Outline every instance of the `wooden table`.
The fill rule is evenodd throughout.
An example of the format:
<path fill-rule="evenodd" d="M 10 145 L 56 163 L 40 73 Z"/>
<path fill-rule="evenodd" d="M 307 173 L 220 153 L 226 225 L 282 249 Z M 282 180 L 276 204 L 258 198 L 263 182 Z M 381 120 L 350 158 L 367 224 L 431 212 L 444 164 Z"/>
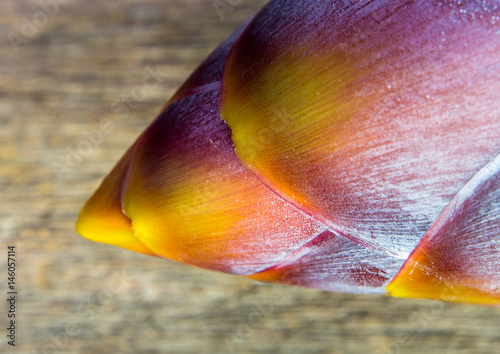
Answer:
<path fill-rule="evenodd" d="M 178 0 L 46 1 L 34 1 L 3 1 L 0 16 L 0 161 L 0 238 L 1 290 L 6 297 L 7 245 L 16 246 L 17 274 L 17 335 L 15 348 L 6 344 L 7 302 L 3 300 L 0 310 L 0 352 L 24 353 L 321 353 L 500 353 L 500 308 L 457 305 L 431 301 L 331 293 L 292 287 L 262 284 L 234 276 L 202 270 L 88 241 L 78 236 L 73 228 L 80 208 L 124 151 L 153 118 L 165 101 L 206 55 L 264 2 L 243 0 L 220 18 L 214 8 L 214 0 Z M 113 128 L 79 160 L 75 160 L 62 177 L 55 172 L 54 166 L 65 161 L 85 138 L 85 133 L 97 129 L 104 118 L 111 120 Z M 159 66 L 165 79 L 135 102 L 136 106 L 123 116 L 111 108 L 113 103 L 125 99 L 141 86 L 148 67 Z"/>

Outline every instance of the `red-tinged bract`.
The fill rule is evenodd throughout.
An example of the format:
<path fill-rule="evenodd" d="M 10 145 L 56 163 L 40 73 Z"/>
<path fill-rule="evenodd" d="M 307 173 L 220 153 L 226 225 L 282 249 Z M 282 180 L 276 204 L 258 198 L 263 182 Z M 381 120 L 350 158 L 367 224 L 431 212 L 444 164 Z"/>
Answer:
<path fill-rule="evenodd" d="M 406 297 L 421 297 L 477 303 L 500 304 L 500 232 L 500 155 L 476 174 L 449 203 L 406 262 L 398 275 L 387 288 L 391 295 Z"/>
<path fill-rule="evenodd" d="M 247 276 L 254 279 L 344 292 L 383 293 L 405 297 L 422 297 L 472 303 L 500 305 L 500 108 L 497 102 L 500 89 L 500 5 L 499 1 L 330 1 L 272 1 L 209 56 L 173 96 L 150 127 L 139 137 L 84 207 L 77 223 L 77 231 L 86 238 L 206 268 Z"/>

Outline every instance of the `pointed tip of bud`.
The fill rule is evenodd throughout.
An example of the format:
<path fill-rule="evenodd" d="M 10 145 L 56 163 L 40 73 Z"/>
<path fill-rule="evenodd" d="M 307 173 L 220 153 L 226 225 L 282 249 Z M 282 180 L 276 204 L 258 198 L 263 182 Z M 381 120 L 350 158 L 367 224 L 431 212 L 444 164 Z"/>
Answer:
<path fill-rule="evenodd" d="M 83 237 L 90 240 L 98 242 L 105 243 L 117 246 L 133 251 L 150 255 L 156 255 L 135 237 L 131 227 L 131 220 L 119 210 L 115 210 L 110 207 L 104 209 L 102 202 L 99 197 L 99 190 L 85 205 L 81 211 L 75 226 L 76 231 Z"/>
<path fill-rule="evenodd" d="M 78 219 L 75 225 L 76 231 L 83 237 L 93 241 L 110 244 L 141 253 L 152 255 L 156 255 L 137 238 L 132 229 L 131 221 L 123 211 L 121 204 L 121 192 L 124 180 L 129 163 L 135 149 L 135 143 L 125 154 L 102 183 L 97 190 L 86 203 L 80 212 Z"/>

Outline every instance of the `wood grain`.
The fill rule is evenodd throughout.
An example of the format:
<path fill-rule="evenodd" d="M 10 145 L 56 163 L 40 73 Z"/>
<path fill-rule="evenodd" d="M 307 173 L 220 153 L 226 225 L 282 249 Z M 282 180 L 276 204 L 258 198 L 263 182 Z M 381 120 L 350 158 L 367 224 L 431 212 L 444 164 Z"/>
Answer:
<path fill-rule="evenodd" d="M 500 308 L 493 308 L 448 304 L 433 301 L 396 299 L 383 296 L 360 296 L 265 284 L 156 259 L 83 239 L 74 232 L 74 223 L 80 208 L 121 155 L 152 119 L 173 92 L 206 55 L 265 2 L 243 0 L 220 19 L 211 0 L 174 0 L 46 1 L 3 1 L 0 16 L 0 161 L 0 239 L 1 289 L 5 295 L 7 245 L 16 245 L 18 266 L 18 334 L 16 348 L 8 346 L 6 338 L 6 301 L 2 301 L 0 352 L 10 353 L 279 353 L 500 353 Z M 148 68 L 159 68 L 163 78 L 143 96 L 139 95 Z M 89 147 L 85 136 L 100 128 L 104 121 L 110 125 L 100 141 Z M 128 99 L 134 106 L 126 113 L 111 109 L 113 104 Z M 67 163 L 72 162 L 62 178 L 54 170 L 54 165 Z M 72 155 L 77 149 L 86 153 L 80 160 Z"/>

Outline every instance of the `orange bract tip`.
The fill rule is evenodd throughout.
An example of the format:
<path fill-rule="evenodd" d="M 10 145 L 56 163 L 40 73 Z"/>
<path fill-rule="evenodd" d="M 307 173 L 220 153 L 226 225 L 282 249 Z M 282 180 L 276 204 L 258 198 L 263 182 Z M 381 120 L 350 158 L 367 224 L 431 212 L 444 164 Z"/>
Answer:
<path fill-rule="evenodd" d="M 126 153 L 110 173 L 104 180 L 98 189 L 87 202 L 82 209 L 75 227 L 77 232 L 82 236 L 93 241 L 101 242 L 110 244 L 134 251 L 150 255 L 156 255 L 136 238 L 131 228 L 131 220 L 123 213 L 121 205 L 121 194 L 122 184 L 125 177 L 129 161 L 134 150 L 134 144 Z"/>
<path fill-rule="evenodd" d="M 468 303 L 488 305 L 500 305 L 500 293 L 480 290 L 482 282 L 480 278 L 467 280 L 461 279 L 451 272 L 443 272 L 429 264 L 414 262 L 405 266 L 405 268 L 386 288 L 388 294 L 395 297 L 410 298 L 423 298 L 439 300 L 449 302 Z"/>

